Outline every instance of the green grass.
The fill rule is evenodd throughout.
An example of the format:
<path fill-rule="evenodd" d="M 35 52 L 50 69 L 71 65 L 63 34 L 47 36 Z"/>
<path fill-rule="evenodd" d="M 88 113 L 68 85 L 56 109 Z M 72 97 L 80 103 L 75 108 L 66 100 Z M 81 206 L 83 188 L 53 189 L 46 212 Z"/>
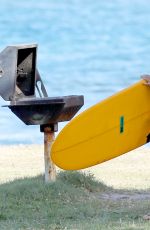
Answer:
<path fill-rule="evenodd" d="M 101 183 L 96 181 L 91 174 L 86 175 L 79 172 L 60 172 L 56 182 L 46 185 L 43 180 L 42 176 L 31 178 L 20 179 L 9 183 L 0 185 L 0 229 L 77 229 L 103 229 L 125 229 L 123 230 L 132 229 L 140 229 L 149 230 L 150 222 L 143 220 L 143 215 L 150 213 L 150 199 L 130 199 L 130 195 L 135 193 L 139 194 L 141 191 L 116 190 Z M 128 194 L 128 198 L 115 199 L 113 198 L 113 194 Z M 110 196 L 108 199 L 104 198 L 104 194 Z"/>

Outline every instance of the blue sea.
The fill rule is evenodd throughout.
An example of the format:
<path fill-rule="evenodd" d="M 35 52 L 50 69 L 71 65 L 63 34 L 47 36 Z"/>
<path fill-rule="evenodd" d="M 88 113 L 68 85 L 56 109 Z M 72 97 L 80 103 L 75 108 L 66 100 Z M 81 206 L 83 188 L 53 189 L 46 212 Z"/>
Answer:
<path fill-rule="evenodd" d="M 60 96 L 77 94 L 78 95 L 84 95 L 85 100 L 85 104 L 81 111 L 86 109 L 96 103 L 139 80 L 142 74 L 150 74 L 150 2 L 147 0 L 100 0 L 93 1 L 89 0 L 44 0 L 40 1 L 34 0 L 27 1 L 23 0 L 0 0 L 0 48 L 1 52 L 8 45 L 37 43 L 38 47 L 37 65 L 48 92 L 49 96 Z M 7 108 L 0 108 L 0 145 L 5 144 L 37 144 L 43 142 L 43 136 L 38 126 L 27 126 L 23 123 Z M 0 99 L 0 106 L 7 104 L 3 99 Z M 59 124 L 59 131 L 63 127 L 66 123 Z"/>

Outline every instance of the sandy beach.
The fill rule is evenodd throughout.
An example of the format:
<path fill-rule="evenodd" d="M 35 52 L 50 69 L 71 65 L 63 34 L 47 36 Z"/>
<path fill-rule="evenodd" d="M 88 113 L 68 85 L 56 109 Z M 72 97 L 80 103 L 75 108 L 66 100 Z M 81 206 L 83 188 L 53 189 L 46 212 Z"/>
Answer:
<path fill-rule="evenodd" d="M 43 146 L 41 145 L 19 145 L 15 146 L 0 146 L 0 183 L 6 182 L 12 180 L 19 178 L 36 176 L 42 173 L 44 173 L 44 167 Z"/>
<path fill-rule="evenodd" d="M 106 184 L 115 188 L 146 189 L 150 188 L 150 179 L 149 181 L 150 175 L 149 165 L 150 159 L 150 148 L 146 147 L 142 147 L 112 160 L 96 166 L 83 170 L 85 173 L 89 172 L 93 174 L 98 180 L 102 181 Z M 16 146 L 0 146 L 0 183 L 4 183 L 15 179 L 27 177 L 32 177 L 40 174 L 44 174 L 44 160 L 43 145 L 18 145 Z"/>

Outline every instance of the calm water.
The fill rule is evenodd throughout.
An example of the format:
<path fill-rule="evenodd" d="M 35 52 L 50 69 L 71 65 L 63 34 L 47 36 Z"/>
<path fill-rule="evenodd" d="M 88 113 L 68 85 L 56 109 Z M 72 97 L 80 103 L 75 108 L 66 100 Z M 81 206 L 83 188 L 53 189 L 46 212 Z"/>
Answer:
<path fill-rule="evenodd" d="M 150 4 L 148 0 L 113 0 L 103 1 L 97 0 L 93 1 L 89 0 L 45 0 L 41 1 L 33 0 L 28 1 L 22 0 L 0 0 L 0 42 L 0 50 L 4 49 L 7 45 L 25 43 L 38 43 L 38 68 L 43 78 L 50 96 L 60 96 L 74 94 L 83 94 L 85 97 L 85 105 L 82 110 L 87 108 L 106 97 L 126 87 L 135 82 L 139 79 L 141 74 L 150 73 Z M 41 143 L 43 139 L 39 131 L 39 127 L 31 126 L 26 126 L 6 108 L 0 108 L 0 144 L 33 143 Z M 7 103 L 0 98 L 0 106 Z M 64 124 L 59 126 L 62 128 Z"/>

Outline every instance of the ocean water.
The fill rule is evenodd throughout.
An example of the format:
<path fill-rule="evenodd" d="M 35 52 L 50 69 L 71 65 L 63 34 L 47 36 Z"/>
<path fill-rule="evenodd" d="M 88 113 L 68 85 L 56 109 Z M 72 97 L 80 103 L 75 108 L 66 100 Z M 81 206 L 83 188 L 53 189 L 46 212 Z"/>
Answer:
<path fill-rule="evenodd" d="M 105 98 L 139 80 L 142 74 L 150 74 L 150 5 L 148 0 L 110 0 L 106 1 L 76 0 L 45 0 L 41 1 L 33 0 L 28 1 L 22 0 L 0 0 L 0 51 L 9 45 L 34 43 L 38 44 L 38 51 L 37 64 L 38 68 L 48 92 L 49 96 L 60 96 L 76 94 L 82 94 L 85 98 L 85 104 L 81 111 L 82 111 Z M 8 108 L 0 108 L 0 144 L 19 144 L 42 143 L 43 137 L 39 130 L 39 126 L 27 126 L 20 121 Z M 7 104 L 3 99 L 0 99 L 0 106 Z M 66 124 L 64 123 L 59 125 L 60 129 Z"/>

